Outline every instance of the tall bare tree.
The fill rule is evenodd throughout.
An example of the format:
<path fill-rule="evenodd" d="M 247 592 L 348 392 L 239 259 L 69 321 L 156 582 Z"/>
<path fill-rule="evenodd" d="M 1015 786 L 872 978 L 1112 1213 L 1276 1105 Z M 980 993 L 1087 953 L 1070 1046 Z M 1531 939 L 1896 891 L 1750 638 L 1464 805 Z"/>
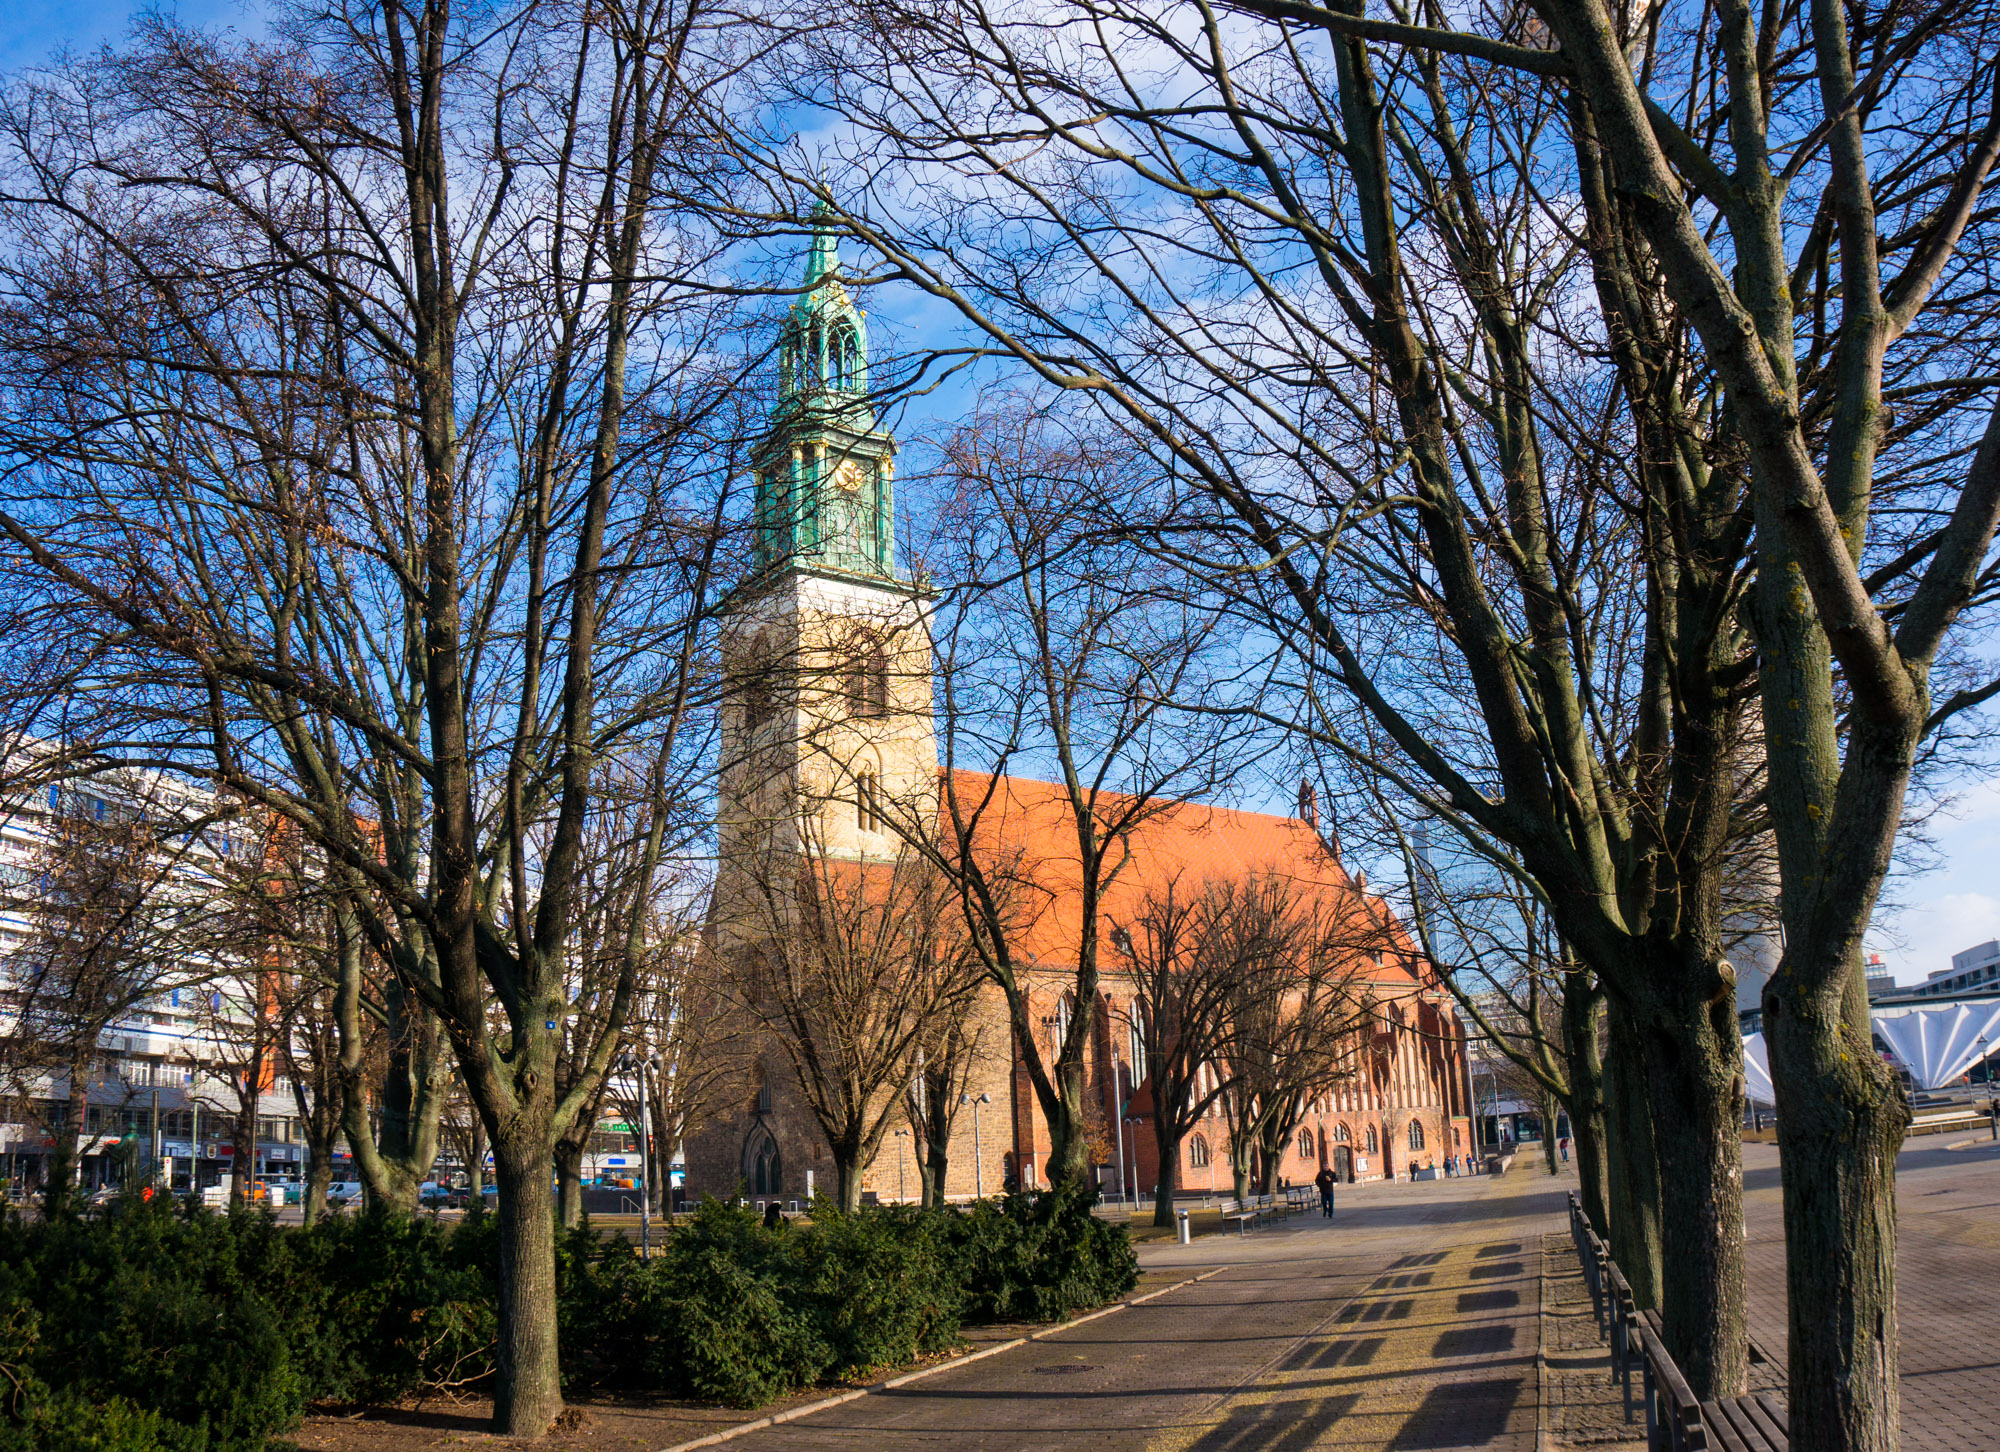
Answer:
<path fill-rule="evenodd" d="M 1136 486 L 1148 463 L 1087 421 L 1006 393 L 985 400 L 972 420 L 943 441 L 941 475 L 950 494 L 931 534 L 922 566 L 943 588 L 933 613 L 943 760 L 936 803 L 889 804 L 888 823 L 954 884 L 982 969 L 1004 997 L 1014 1040 L 1051 1137 L 1045 1172 L 1052 1184 L 1091 1182 L 1087 1054 L 1098 1030 L 1105 896 L 1130 862 L 1136 833 L 1189 800 L 1213 794 L 1254 762 L 1254 752 L 1224 750 L 1222 726 L 1172 704 L 1228 677 L 1222 612 L 1108 548 L 1096 530 L 1092 502 Z M 1070 1007 L 1057 1040 L 1045 1051 L 1032 994 L 1052 983 Z M 1048 774 L 1048 785 L 1012 783 L 1015 770 Z"/>
<path fill-rule="evenodd" d="M 981 981 L 970 954 L 957 944 L 966 930 L 954 893 L 926 855 L 905 847 L 889 860 L 854 859 L 829 853 L 807 820 L 795 848 L 770 848 L 750 870 L 746 923 L 733 925 L 745 943 L 735 975 L 742 1009 L 774 1036 L 800 1095 L 825 1138 L 836 1172 L 835 1202 L 844 1212 L 859 1209 L 863 1172 L 873 1162 L 920 1069 L 920 1057 L 944 1026 L 966 1017 Z"/>
<path fill-rule="evenodd" d="M 151 711 L 151 740 L 248 804 L 294 823 L 333 879 L 354 930 L 447 1036 L 494 1148 L 502 1224 L 496 1430 L 542 1436 L 560 1410 L 549 1158 L 556 1141 L 595 1096 L 617 1045 L 644 936 L 633 921 L 601 1034 L 566 1077 L 557 1068 L 574 936 L 591 907 L 583 853 L 597 797 L 611 778 L 644 784 L 652 813 L 630 848 L 643 877 L 693 828 L 702 649 L 732 485 L 728 308 L 697 289 L 716 250 L 689 215 L 655 209 L 658 179 L 677 167 L 724 173 L 685 125 L 690 97 L 728 75 L 709 11 L 696 3 L 566 5 L 471 13 L 425 3 L 282 9 L 262 41 L 239 43 L 151 19 L 126 46 L 18 85 L 4 109 L 8 302 L 0 342 L 15 380 L 3 426 L 12 455 L 33 461 L 0 503 L 17 579 L 61 598 L 111 646 L 92 695 Z"/>

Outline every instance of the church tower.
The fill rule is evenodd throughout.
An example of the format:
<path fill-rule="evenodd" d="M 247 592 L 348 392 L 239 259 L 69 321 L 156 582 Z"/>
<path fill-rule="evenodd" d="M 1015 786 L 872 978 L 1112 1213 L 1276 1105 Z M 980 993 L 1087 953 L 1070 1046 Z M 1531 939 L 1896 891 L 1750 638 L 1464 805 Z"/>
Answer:
<path fill-rule="evenodd" d="M 859 866 L 892 862 L 905 850 L 904 829 L 933 821 L 938 763 L 932 716 L 932 653 L 924 597 L 897 566 L 893 500 L 895 441 L 878 425 L 872 405 L 865 316 L 842 282 L 835 237 L 818 227 L 811 241 L 800 291 L 779 335 L 777 395 L 764 436 L 753 450 L 755 571 L 724 631 L 718 854 L 707 934 L 721 961 L 750 977 L 785 924 L 788 875 L 809 860 Z M 834 1188 L 832 1161 L 776 1043 L 764 1037 L 753 1053 L 740 1105 L 691 1135 L 684 1148 L 689 1184 L 694 1190 L 798 1202 Z"/>
<path fill-rule="evenodd" d="M 842 282 L 836 238 L 822 226 L 812 236 L 801 287 L 780 335 L 778 393 L 766 434 L 754 449 L 756 580 L 724 640 L 731 691 L 725 709 L 720 844 L 725 878 L 732 860 L 799 849 L 858 859 L 893 859 L 903 843 L 893 827 L 928 819 L 935 800 L 937 757 L 931 713 L 931 648 L 922 596 L 897 567 L 893 485 L 896 441 L 878 426 L 870 394 L 866 318 Z"/>

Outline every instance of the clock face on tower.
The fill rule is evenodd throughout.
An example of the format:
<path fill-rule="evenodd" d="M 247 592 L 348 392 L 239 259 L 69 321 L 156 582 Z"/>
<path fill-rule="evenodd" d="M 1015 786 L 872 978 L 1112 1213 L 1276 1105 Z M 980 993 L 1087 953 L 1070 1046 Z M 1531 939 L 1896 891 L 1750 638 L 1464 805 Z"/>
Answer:
<path fill-rule="evenodd" d="M 840 464 L 834 474 L 834 482 L 838 488 L 849 494 L 856 494 L 864 483 L 861 463 L 849 458 Z"/>

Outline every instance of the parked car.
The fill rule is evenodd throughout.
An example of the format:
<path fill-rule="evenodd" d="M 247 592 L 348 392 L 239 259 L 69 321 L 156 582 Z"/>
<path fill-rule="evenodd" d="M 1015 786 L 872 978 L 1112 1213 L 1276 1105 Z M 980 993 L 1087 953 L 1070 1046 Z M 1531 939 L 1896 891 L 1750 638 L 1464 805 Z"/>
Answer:
<path fill-rule="evenodd" d="M 363 1194 L 361 1182 L 335 1182 L 329 1185 L 327 1198 L 330 1206 L 343 1207 L 359 1203 Z"/>
<path fill-rule="evenodd" d="M 435 1210 L 446 1208 L 450 1205 L 451 1191 L 449 1187 L 438 1182 L 433 1181 L 422 1183 L 419 1188 L 419 1203 L 422 1208 Z"/>

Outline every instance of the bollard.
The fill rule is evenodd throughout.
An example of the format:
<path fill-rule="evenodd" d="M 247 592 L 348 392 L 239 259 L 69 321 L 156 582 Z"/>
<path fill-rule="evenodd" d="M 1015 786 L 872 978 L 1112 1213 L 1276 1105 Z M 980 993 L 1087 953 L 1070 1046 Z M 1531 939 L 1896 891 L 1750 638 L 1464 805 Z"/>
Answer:
<path fill-rule="evenodd" d="M 1186 1245 L 1191 1244 L 1191 1230 L 1188 1210 L 1183 1209 L 1177 1211 L 1177 1239 L 1179 1244 Z"/>

